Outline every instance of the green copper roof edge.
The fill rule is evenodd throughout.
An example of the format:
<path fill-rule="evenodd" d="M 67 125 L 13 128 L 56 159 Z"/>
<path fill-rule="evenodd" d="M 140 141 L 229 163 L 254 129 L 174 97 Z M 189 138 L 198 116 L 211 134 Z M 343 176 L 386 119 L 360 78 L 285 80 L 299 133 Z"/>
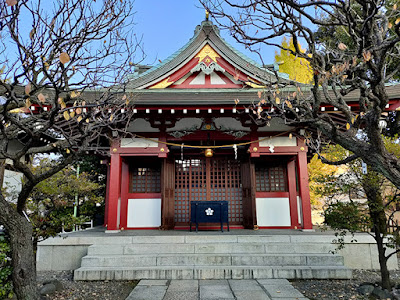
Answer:
<path fill-rule="evenodd" d="M 187 43 L 172 54 L 165 59 L 160 63 L 154 66 L 145 72 L 134 78 L 131 80 L 135 80 L 140 78 L 160 68 L 166 64 L 171 61 L 181 53 L 196 39 L 200 32 L 199 30 L 198 32 L 193 35 Z"/>
<path fill-rule="evenodd" d="M 259 89 L 255 88 L 249 89 L 224 89 L 220 88 L 212 89 L 177 89 L 173 88 L 175 89 L 129 89 L 125 90 L 125 93 L 151 94 L 159 94 L 166 93 L 170 94 L 189 93 L 228 93 L 226 92 L 233 93 L 258 93 L 256 92 L 261 91 L 265 90 L 261 88 Z M 278 89 L 282 92 L 287 91 L 297 91 L 297 87 L 290 87 L 288 88 L 284 88 Z M 302 90 L 306 90 L 303 87 Z"/>
<path fill-rule="evenodd" d="M 203 27 L 207 25 L 211 27 L 213 31 L 220 41 L 233 53 L 242 60 L 258 69 L 262 72 L 264 72 L 270 76 L 275 76 L 275 73 L 268 69 L 264 68 L 258 63 L 252 59 L 248 58 L 246 55 L 236 49 L 225 40 L 221 36 L 218 29 L 215 29 L 216 25 L 215 25 L 210 21 L 203 21 L 196 29 L 195 33 L 191 39 L 183 46 L 172 54 L 159 64 L 156 65 L 144 72 L 138 76 L 130 79 L 130 84 L 134 86 L 133 89 L 137 89 L 141 86 L 149 84 L 154 79 L 150 79 L 150 81 L 146 81 L 145 77 L 154 72 L 160 69 L 167 64 L 172 61 L 187 49 L 190 47 L 190 46 L 198 37 L 201 34 Z M 276 72 L 283 75 L 280 77 L 285 80 L 289 80 L 288 75 L 285 73 Z M 139 83 L 141 79 L 145 79 L 143 83 Z M 135 81 L 137 83 L 135 86 Z"/>

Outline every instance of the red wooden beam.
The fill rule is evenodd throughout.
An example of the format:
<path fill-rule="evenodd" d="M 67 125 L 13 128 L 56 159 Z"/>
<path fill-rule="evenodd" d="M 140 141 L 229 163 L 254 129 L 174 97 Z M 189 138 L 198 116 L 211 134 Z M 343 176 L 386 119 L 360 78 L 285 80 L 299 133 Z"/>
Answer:
<path fill-rule="evenodd" d="M 111 151 L 110 177 L 110 182 L 108 198 L 107 225 L 107 230 L 119 230 L 118 209 L 119 201 L 121 194 L 121 171 L 122 161 L 120 156 L 118 153 Z"/>
<path fill-rule="evenodd" d="M 297 159 L 298 167 L 298 179 L 300 191 L 301 203 L 302 207 L 303 223 L 303 229 L 312 229 L 311 209 L 310 198 L 309 185 L 308 181 L 307 158 L 307 151 L 303 151 L 298 153 L 298 161 Z"/>
<path fill-rule="evenodd" d="M 389 103 L 391 103 L 390 105 L 388 109 L 386 110 L 393 111 L 397 110 L 400 106 L 400 101 L 397 101 L 392 103 L 389 100 Z"/>
<path fill-rule="evenodd" d="M 121 221 L 120 226 L 121 229 L 126 229 L 127 227 L 127 223 L 128 203 L 129 181 L 129 165 L 124 161 L 122 161 L 121 176 L 122 176 L 121 181 L 121 202 L 120 217 Z"/>
<path fill-rule="evenodd" d="M 108 222 L 108 216 L 109 202 L 109 198 L 110 180 L 110 164 L 107 159 L 107 177 L 106 190 L 105 203 L 105 207 L 104 222 L 103 226 L 107 226 Z"/>
<path fill-rule="evenodd" d="M 290 160 L 287 165 L 287 174 L 288 180 L 289 198 L 290 210 L 291 226 L 294 227 L 299 227 L 298 214 L 297 194 L 296 187 L 296 177 L 295 162 L 294 160 Z"/>
<path fill-rule="evenodd" d="M 273 148 L 274 152 L 272 152 L 270 151 L 270 147 L 258 147 L 258 148 L 257 152 L 261 155 L 268 155 L 287 154 L 293 154 L 304 151 L 306 147 L 302 146 L 276 146 Z"/>

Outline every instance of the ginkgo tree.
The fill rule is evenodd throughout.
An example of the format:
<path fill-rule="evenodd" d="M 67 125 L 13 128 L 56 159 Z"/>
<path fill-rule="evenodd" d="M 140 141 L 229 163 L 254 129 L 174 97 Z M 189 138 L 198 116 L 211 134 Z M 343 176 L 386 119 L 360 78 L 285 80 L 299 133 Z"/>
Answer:
<path fill-rule="evenodd" d="M 133 3 L 129 1 L 100 0 L 96 1 L 68 0 L 42 1 L 16 0 L 0 0 L 0 160 L 5 161 L 24 176 L 21 191 L 8 201 L 3 191 L 0 195 L 0 224 L 4 225 L 10 237 L 12 257 L 14 291 L 19 299 L 38 299 L 36 280 L 35 258 L 32 243 L 32 226 L 25 214 L 27 199 L 36 185 L 59 171 L 81 156 L 84 152 L 98 150 L 98 141 L 107 139 L 116 124 L 132 117 L 132 112 L 127 107 L 131 99 L 124 91 L 128 75 L 133 72 L 135 59 L 142 57 L 140 43 L 134 34 L 133 25 Z M 40 153 L 59 153 L 60 159 L 50 168 L 45 168 L 35 173 L 30 165 L 33 158 Z"/>
<path fill-rule="evenodd" d="M 275 52 L 275 61 L 279 66 L 279 70 L 280 72 L 288 74 L 290 79 L 302 83 L 311 83 L 313 78 L 313 71 L 309 64 L 308 60 L 296 56 L 292 53 L 295 53 L 295 46 L 293 43 L 293 37 L 288 42 L 285 36 L 282 41 L 281 48 L 280 52 Z M 302 49 L 299 43 L 298 47 L 301 52 L 305 53 L 306 51 Z M 290 49 L 292 51 L 284 50 L 286 49 Z"/>

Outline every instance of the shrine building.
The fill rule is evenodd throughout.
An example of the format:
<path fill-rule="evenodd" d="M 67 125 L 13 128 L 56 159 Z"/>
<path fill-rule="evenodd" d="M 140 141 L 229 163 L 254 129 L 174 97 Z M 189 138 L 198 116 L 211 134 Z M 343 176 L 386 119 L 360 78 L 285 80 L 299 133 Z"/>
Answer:
<path fill-rule="evenodd" d="M 110 150 L 105 218 L 105 224 L 108 232 L 136 229 L 188 229 L 190 218 L 190 201 L 228 201 L 230 228 L 241 228 L 312 229 L 311 212 L 307 166 L 307 147 L 301 134 L 302 129 L 286 125 L 282 119 L 277 117 L 259 121 L 249 108 L 253 102 L 259 102 L 258 92 L 262 86 L 277 84 L 277 75 L 280 82 L 288 82 L 288 76 L 268 67 L 261 66 L 240 53 L 221 38 L 218 28 L 207 20 L 198 25 L 191 40 L 178 51 L 155 67 L 142 66 L 130 80 L 127 93 L 133 95 L 134 117 L 127 126 L 128 135 L 122 137 L 116 132 Z M 200 224 L 200 228 L 218 228 L 218 224 Z M 326 106 L 321 109 L 333 111 L 333 107 Z"/>
<path fill-rule="evenodd" d="M 207 20 L 196 28 L 194 35 L 186 45 L 159 65 L 149 69 L 142 67 L 128 85 L 134 96 L 134 118 L 127 128 L 133 137 L 116 138 L 111 147 L 106 201 L 105 224 L 108 231 L 118 230 L 159 228 L 166 229 L 188 229 L 191 201 L 228 201 L 230 228 L 277 228 L 312 229 L 307 167 L 307 148 L 302 139 L 294 137 L 295 128 L 289 127 L 279 118 L 272 119 L 258 126 L 250 114 L 248 106 L 252 100 L 257 101 L 257 87 L 276 81 L 276 72 L 263 67 L 241 54 L 220 37 L 218 28 Z M 218 228 L 218 224 L 201 224 L 201 228 Z M 281 80 L 287 80 L 286 74 L 281 74 Z"/>

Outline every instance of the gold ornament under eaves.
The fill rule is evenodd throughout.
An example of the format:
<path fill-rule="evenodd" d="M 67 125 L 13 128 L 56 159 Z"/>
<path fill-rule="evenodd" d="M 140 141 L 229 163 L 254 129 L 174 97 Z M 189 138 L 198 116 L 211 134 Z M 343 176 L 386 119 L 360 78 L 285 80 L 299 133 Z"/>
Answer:
<path fill-rule="evenodd" d="M 215 51 L 209 44 L 206 44 L 200 51 L 200 52 L 195 56 L 199 58 L 199 62 L 203 61 L 204 58 L 208 56 L 209 57 L 215 62 L 217 62 L 216 59 L 218 57 L 220 57 Z"/>

